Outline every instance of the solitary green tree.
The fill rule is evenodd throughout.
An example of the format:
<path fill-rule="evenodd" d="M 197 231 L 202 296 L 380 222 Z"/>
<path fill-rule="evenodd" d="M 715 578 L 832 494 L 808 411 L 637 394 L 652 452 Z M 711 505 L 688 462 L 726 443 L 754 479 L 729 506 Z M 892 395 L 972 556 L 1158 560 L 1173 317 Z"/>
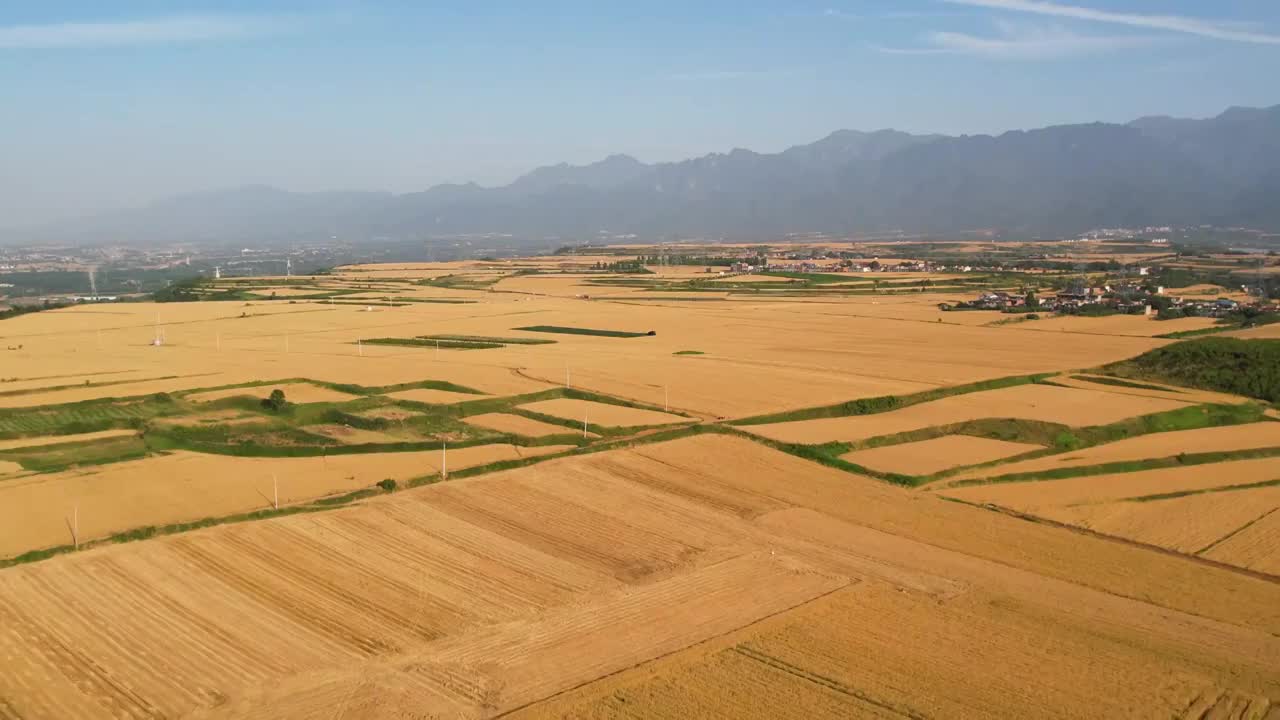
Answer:
<path fill-rule="evenodd" d="M 283 390 L 277 388 L 272 391 L 268 397 L 262 401 L 263 406 L 277 413 L 286 407 L 287 401 Z"/>

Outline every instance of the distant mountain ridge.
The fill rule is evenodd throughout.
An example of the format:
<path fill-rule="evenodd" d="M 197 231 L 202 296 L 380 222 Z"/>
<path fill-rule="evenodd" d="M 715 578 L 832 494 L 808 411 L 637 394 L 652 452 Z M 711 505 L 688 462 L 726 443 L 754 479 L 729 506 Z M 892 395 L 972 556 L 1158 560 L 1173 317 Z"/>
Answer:
<path fill-rule="evenodd" d="M 1228 224 L 1280 230 L 1280 105 L 1265 109 L 1233 108 L 1205 121 L 1148 116 L 1123 125 L 1099 123 L 970 136 L 917 135 L 891 130 L 868 132 L 841 130 L 815 142 L 768 155 L 740 149 L 675 162 L 647 164 L 627 155 L 613 155 L 584 167 L 563 164 L 535 169 L 505 186 L 441 185 L 417 193 L 297 193 L 261 186 L 181 196 L 136 209 L 46 228 L 45 236 L 91 236 L 106 242 L 313 238 L 320 233 L 353 239 L 490 233 L 584 241 L 604 233 L 633 234 L 648 238 L 692 237 L 763 239 L 806 230 L 839 233 L 896 229 L 934 233 L 983 228 L 1014 232 L 1066 234 L 1101 226 L 1164 224 Z"/>

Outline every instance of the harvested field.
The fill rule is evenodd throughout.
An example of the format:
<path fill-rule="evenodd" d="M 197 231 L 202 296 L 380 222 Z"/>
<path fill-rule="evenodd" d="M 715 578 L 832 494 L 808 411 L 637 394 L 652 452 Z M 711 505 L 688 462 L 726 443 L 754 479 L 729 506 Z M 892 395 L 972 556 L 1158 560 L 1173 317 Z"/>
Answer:
<path fill-rule="evenodd" d="M 433 293 L 478 301 L 471 304 L 412 303 L 365 312 L 363 306 L 275 302 L 133 303 L 106 308 L 76 307 L 4 320 L 6 340 L 24 347 L 6 354 L 6 375 L 22 378 L 70 376 L 110 378 L 116 372 L 135 378 L 179 374 L 196 376 L 189 379 L 70 389 L 38 395 L 0 397 L 0 405 L 14 407 L 220 386 L 277 377 L 379 386 L 433 379 L 454 382 L 498 397 L 562 386 L 567 364 L 572 366 L 575 386 L 660 407 L 664 385 L 669 385 L 674 406 L 707 417 L 740 417 L 876 395 L 903 393 L 1009 375 L 1090 367 L 1131 357 L 1166 342 L 1086 333 L 1064 334 L 1070 343 L 1044 343 L 1026 333 L 963 325 L 982 313 L 940 313 L 935 304 L 955 296 L 923 293 L 899 297 L 862 296 L 824 300 L 749 298 L 726 302 L 632 304 L 482 291 L 420 288 Z M 417 348 L 355 345 L 359 338 L 439 334 L 509 336 L 512 328 L 537 325 L 657 331 L 657 336 L 630 340 L 562 335 L 536 335 L 560 340 L 559 344 L 490 350 L 480 359 L 469 353 L 441 353 L 439 360 Z M 691 347 L 708 353 L 696 363 L 671 354 Z M 151 347 L 158 312 L 166 339 L 164 347 Z M 520 276 L 506 282 L 557 283 L 560 277 Z M 592 286 L 574 293 L 613 294 L 622 288 Z M 950 348 L 945 356 L 920 350 L 937 345 Z M 419 269 L 387 272 L 411 279 Z M 741 392 L 742 387 L 769 387 L 770 392 Z M 101 352 L 84 352 L 101 342 Z"/>
<path fill-rule="evenodd" d="M 581 431 L 528 418 L 518 415 L 503 413 L 488 413 L 465 418 L 465 422 L 470 425 L 503 433 L 507 433 L 534 438 L 570 433 L 576 434 Z"/>
<path fill-rule="evenodd" d="M 1248 424 L 1149 434 L 1074 451 L 965 472 L 955 476 L 959 480 L 1019 473 L 1031 473 L 1118 462 L 1170 457 L 1183 453 L 1189 454 L 1280 447 L 1280 422 L 1261 422 Z"/>
<path fill-rule="evenodd" d="M 4 460 L 0 460 L 0 476 L 15 474 L 23 472 L 23 468 L 20 463 Z"/>
<path fill-rule="evenodd" d="M 464 393 L 427 388 L 426 387 L 389 393 L 385 396 L 395 399 L 428 404 L 451 404 L 474 400 L 482 399 L 486 396 L 468 393 Z"/>
<path fill-rule="evenodd" d="M 579 421 L 585 419 L 589 424 L 619 427 L 627 427 L 670 424 L 690 421 L 690 419 L 662 412 L 567 398 L 553 399 L 518 406 L 522 409 L 568 420 Z"/>
<path fill-rule="evenodd" d="M 0 450 L 9 450 L 23 448 L 39 447 L 58 444 L 82 442 L 86 442 L 137 435 L 137 431 L 132 429 L 118 429 L 96 432 L 54 436 L 36 437 L 7 440 L 0 440 Z"/>
<path fill-rule="evenodd" d="M 1033 514 L 1039 514 L 1057 507 L 1113 501 L 1150 495 L 1244 485 L 1280 479 L 1280 465 L 1274 457 L 1225 462 L 1208 465 L 1169 468 L 1054 480 L 1018 482 L 948 488 L 938 491 L 944 495 L 976 503 L 989 503 Z"/>
<path fill-rule="evenodd" d="M 1251 524 L 1242 527 L 1232 536 L 1223 538 L 1221 542 L 1203 553 L 1205 557 L 1280 576 L 1280 513 L 1274 509 L 1261 515 Z"/>
<path fill-rule="evenodd" d="M 743 427 L 746 431 L 779 441 L 814 444 L 827 442 L 859 440 L 983 418 L 1016 418 L 1058 423 L 1073 426 L 1089 426 L 1102 425 L 1133 417 L 1187 407 L 1186 403 L 1165 399 L 1123 395 L 1104 391 L 1031 384 L 981 392 L 958 395 L 885 413 Z"/>
<path fill-rule="evenodd" d="M 285 383 L 251 387 L 231 388 L 187 395 L 187 399 L 196 402 L 210 402 L 227 398 L 244 396 L 264 398 L 277 388 L 285 393 L 287 401 L 293 403 L 334 402 L 343 402 L 355 399 L 357 396 L 308 383 Z"/>
<path fill-rule="evenodd" d="M 899 444 L 842 454 L 841 459 L 876 471 L 908 475 L 929 475 L 956 467 L 984 463 L 1042 449 L 1039 445 L 1009 442 L 962 435 L 951 435 L 924 441 Z"/>
<path fill-rule="evenodd" d="M 278 479 L 280 504 L 292 504 L 335 493 L 367 488 L 386 477 L 403 481 L 436 473 L 440 470 L 441 452 L 429 451 L 290 458 L 243 458 L 180 452 L 93 468 L 30 476 L 0 483 L 0 558 L 71 542 L 68 524 L 72 508 L 79 506 L 80 540 L 96 539 L 146 525 L 163 525 L 271 508 L 274 476 Z M 509 445 L 483 445 L 451 450 L 448 459 L 450 470 L 558 452 L 563 446 L 520 448 Z"/>
<path fill-rule="evenodd" d="M 1041 514 L 1051 519 L 1103 533 L 1193 554 L 1214 546 L 1237 532 L 1280 508 L 1280 487 L 1266 487 L 1254 489 L 1203 493 L 1174 498 L 1139 502 L 1123 502 L 1061 507 Z"/>
<path fill-rule="evenodd" d="M 1030 705 L 1036 707 L 1036 718 L 1184 717 L 1181 712 L 1205 694 L 1210 705 L 1220 692 L 1215 680 L 1190 659 L 1175 660 L 1176 670 L 1168 671 L 1167 646 L 1120 627 L 1116 634 L 1082 635 L 1069 620 L 1025 598 L 982 592 L 940 606 L 924 596 L 869 584 L 841 590 L 771 622 L 754 635 L 745 633 L 598 683 L 515 714 L 515 719 L 747 717 L 792 718 L 832 717 L 889 718 L 1022 717 Z M 1061 654 L 1050 678 L 1037 673 L 1046 645 Z M 944 634 L 952 640 L 923 655 L 917 648 Z M 965 650 L 980 647 L 985 660 L 979 670 Z M 1266 709 L 1267 696 L 1245 692 L 1240 695 Z M 1125 677 L 1160 677 L 1160 682 L 1125 683 Z"/>
<path fill-rule="evenodd" d="M 703 436 L 650 447 L 565 458 L 541 465 L 402 492 L 331 512 L 232 525 L 135 544 L 110 546 L 0 572 L 0 693 L 7 713 L 23 717 L 96 718 L 104 713 L 221 718 L 404 717 L 406 712 L 476 718 L 518 711 L 517 717 L 691 717 L 715 712 L 782 717 L 1012 716 L 1031 703 L 1056 717 L 1170 716 L 1198 701 L 1280 698 L 1280 639 L 1256 626 L 1280 627 L 1277 585 L 948 503 L 811 464 L 740 439 Z M 903 536 L 875 529 L 849 515 L 864 512 L 881 523 L 924 510 L 926 521 Z M 1202 617 L 1170 606 L 1200 602 L 1205 587 L 1181 582 L 1188 567 L 1212 581 L 1218 593 Z M 1090 587 L 1112 563 L 1130 571 L 1106 592 Z M 1019 551 L 1008 563 L 984 558 L 984 538 Z M 973 549 L 948 548 L 948 526 Z M 69 640 L 81 662 L 66 661 Z"/>
<path fill-rule="evenodd" d="M 0 718 L 221 717 L 676 717 L 1212 717 L 1280 701 L 1280 581 L 1203 561 L 1209 557 L 1261 570 L 1275 561 L 1274 489 L 1262 487 L 1131 504 L 1124 497 L 1274 478 L 1263 460 L 1048 483 L 953 489 L 955 493 L 1027 490 L 1012 501 L 1176 548 L 1209 547 L 1196 559 L 997 513 L 806 460 L 729 433 L 718 421 L 1034 373 L 1080 373 L 1167 344 L 1119 318 L 1040 326 L 1033 322 L 984 327 L 996 314 L 939 311 L 937 303 L 972 298 L 971 290 L 883 293 L 926 277 L 877 275 L 882 295 L 867 294 L 867 277 L 848 276 L 858 287 L 694 290 L 661 283 L 709 277 L 702 267 L 658 266 L 657 275 L 625 276 L 583 272 L 624 257 L 600 255 L 342 268 L 314 283 L 325 291 L 358 289 L 364 297 L 317 301 L 90 304 L 4 319 L 5 361 L 0 433 L 61 441 L 104 428 L 145 427 L 145 435 L 12 454 L 33 470 L 0 474 Z M 858 423 L 849 440 L 985 417 L 1045 419 L 1083 427 L 1205 401 L 1206 395 L 1085 384 L 1010 388 L 838 421 Z M 973 437 L 900 447 L 881 467 L 921 473 L 938 457 L 969 462 L 997 448 Z M 557 342 L 451 354 L 356 342 L 377 337 L 506 338 L 520 333 Z M 584 447 L 455 446 L 491 430 L 544 438 L 584 416 L 615 448 L 584 438 Z M 281 381 L 228 393 L 262 398 L 279 384 L 296 407 L 281 414 L 216 409 L 155 393 L 214 394 L 265 378 Z M 440 451 L 385 453 L 351 446 L 420 436 L 449 437 L 451 479 L 439 483 Z M 572 386 L 620 404 L 556 400 L 510 411 L 508 398 L 564 387 L 572 371 Z M 512 332 L 537 327 L 655 331 L 637 339 Z M 321 386 L 387 388 L 393 397 L 311 397 Z M 476 387 L 483 395 L 414 391 L 396 408 L 394 387 Z M 703 424 L 677 441 L 635 428 Z M 1247 445 L 1254 426 L 1240 426 L 1216 440 Z M 480 400 L 488 414 L 463 417 L 455 402 Z M 495 463 L 510 469 L 467 478 L 462 469 Z M 230 522 L 196 531 L 170 524 L 204 519 Z M 66 548 L 77 509 L 82 549 Z M 883 259 L 912 251 L 884 244 L 872 251 Z M 275 475 L 284 512 L 270 513 Z M 394 493 L 372 487 L 383 478 L 401 481 Z M 254 281 L 306 292 L 293 281 Z M 314 400 L 353 401 L 336 410 Z"/>

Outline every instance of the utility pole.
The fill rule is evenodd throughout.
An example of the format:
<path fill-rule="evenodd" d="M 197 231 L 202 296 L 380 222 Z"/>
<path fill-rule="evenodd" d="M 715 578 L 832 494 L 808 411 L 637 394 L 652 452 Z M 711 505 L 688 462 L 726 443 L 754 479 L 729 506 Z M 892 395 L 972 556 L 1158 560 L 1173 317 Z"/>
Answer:
<path fill-rule="evenodd" d="M 79 546 L 78 515 L 78 502 L 73 509 L 73 518 L 72 529 L 74 550 L 78 550 Z"/>
<path fill-rule="evenodd" d="M 273 506 L 275 510 L 279 511 L 278 490 L 278 480 L 277 475 L 273 474 Z"/>
<path fill-rule="evenodd" d="M 443 479 L 447 479 L 448 475 L 447 458 L 447 441 L 442 441 L 442 467 L 441 474 Z"/>

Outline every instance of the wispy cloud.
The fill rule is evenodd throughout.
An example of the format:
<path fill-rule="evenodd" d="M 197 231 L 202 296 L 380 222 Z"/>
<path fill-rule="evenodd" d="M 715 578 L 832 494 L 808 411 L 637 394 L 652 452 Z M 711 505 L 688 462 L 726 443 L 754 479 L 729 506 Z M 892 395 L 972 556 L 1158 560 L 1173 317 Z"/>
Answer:
<path fill-rule="evenodd" d="M 1254 26 L 1237 22 L 1213 20 L 1174 15 L 1123 13 L 1078 6 L 1061 4 L 1047 0 L 941 0 L 951 4 L 1018 12 L 1181 33 L 1227 41 L 1262 44 L 1280 44 L 1280 35 L 1257 31 Z"/>
<path fill-rule="evenodd" d="M 192 15 L 127 21 L 99 22 L 76 22 L 49 24 L 0 26 L 0 49 L 52 49 L 93 48 L 194 43 L 284 33 L 297 27 L 297 20 L 256 16 Z"/>
<path fill-rule="evenodd" d="M 957 32 L 938 31 L 927 33 L 923 38 L 923 45 L 918 47 L 877 47 L 882 53 L 919 55 L 934 54 L 957 54 L 1009 60 L 1045 60 L 1085 54 L 1091 54 L 1152 45 L 1159 42 L 1158 38 L 1140 35 L 1105 36 L 1080 34 L 1057 26 L 1045 27 L 997 21 L 995 35 L 984 36 Z"/>

